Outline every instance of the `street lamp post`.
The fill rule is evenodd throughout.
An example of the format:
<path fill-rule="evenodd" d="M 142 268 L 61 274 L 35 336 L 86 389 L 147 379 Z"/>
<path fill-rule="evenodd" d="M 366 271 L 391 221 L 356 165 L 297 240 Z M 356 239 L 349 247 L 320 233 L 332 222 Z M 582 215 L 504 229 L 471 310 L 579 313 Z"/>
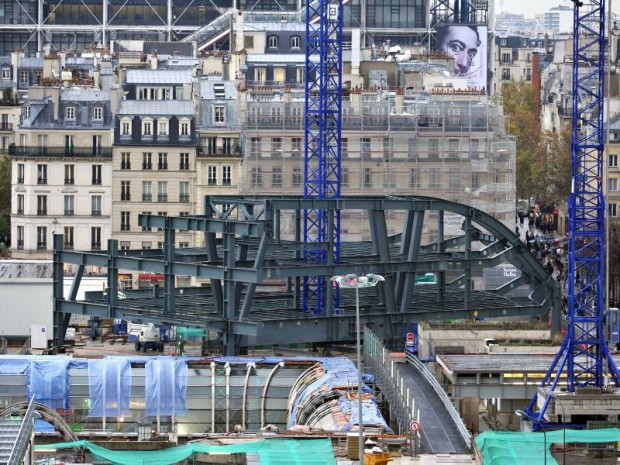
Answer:
<path fill-rule="evenodd" d="M 520 418 L 529 420 L 531 422 L 537 424 L 541 427 L 543 434 L 544 448 L 543 452 L 544 456 L 544 465 L 547 465 L 547 449 L 546 430 L 541 422 L 536 418 L 530 415 L 522 410 L 516 410 L 515 413 Z"/>
<path fill-rule="evenodd" d="M 567 446 L 566 441 L 566 417 L 563 403 L 561 399 L 557 395 L 555 391 L 550 391 L 549 393 L 550 397 L 554 398 L 555 400 L 560 406 L 562 410 L 562 423 L 564 423 L 563 432 L 563 458 L 562 465 L 566 465 L 566 450 Z"/>
<path fill-rule="evenodd" d="M 359 461 L 361 465 L 364 463 L 364 440 L 363 431 L 362 410 L 363 406 L 362 397 L 362 381 L 361 348 L 359 292 L 360 288 L 374 287 L 380 282 L 385 280 L 383 276 L 375 274 L 369 274 L 361 276 L 354 274 L 333 276 L 330 280 L 334 282 L 339 288 L 344 289 L 354 288 L 356 295 L 356 331 L 357 335 L 356 340 L 357 365 L 358 377 L 358 407 L 359 439 Z"/>

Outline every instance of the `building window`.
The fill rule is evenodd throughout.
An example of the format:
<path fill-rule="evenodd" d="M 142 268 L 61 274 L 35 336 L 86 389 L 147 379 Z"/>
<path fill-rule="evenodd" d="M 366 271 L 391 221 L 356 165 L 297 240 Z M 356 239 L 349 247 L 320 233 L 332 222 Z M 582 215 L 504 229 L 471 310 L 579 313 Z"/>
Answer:
<path fill-rule="evenodd" d="M 43 164 L 38 164 L 37 167 L 37 184 L 42 185 L 48 184 L 47 183 L 47 165 Z"/>
<path fill-rule="evenodd" d="M 130 212 L 128 211 L 121 211 L 121 231 L 129 231 L 130 229 Z"/>
<path fill-rule="evenodd" d="M 143 153 L 143 157 L 142 168 L 144 170 L 151 170 L 152 168 L 152 154 L 150 153 Z"/>
<path fill-rule="evenodd" d="M 102 121 L 103 119 L 103 108 L 98 106 L 93 108 L 93 120 L 96 121 Z"/>
<path fill-rule="evenodd" d="M 22 250 L 24 249 L 24 226 L 17 226 L 17 249 Z"/>
<path fill-rule="evenodd" d="M 71 216 L 75 215 L 75 199 L 74 195 L 65 195 L 64 198 L 64 215 L 67 216 Z"/>
<path fill-rule="evenodd" d="M 76 118 L 75 119 L 76 108 L 73 106 L 70 106 L 66 107 L 66 114 L 65 116 L 66 120 L 74 121 Z"/>
<path fill-rule="evenodd" d="M 222 166 L 222 185 L 231 185 L 232 183 L 232 177 L 231 175 L 232 171 L 232 167 L 229 165 L 226 165 Z"/>
<path fill-rule="evenodd" d="M 296 188 L 301 188 L 302 181 L 302 177 L 301 170 L 298 166 L 293 168 L 292 176 L 292 180 L 291 187 Z"/>
<path fill-rule="evenodd" d="M 281 155 L 282 151 L 282 138 L 278 137 L 272 137 L 271 140 L 271 155 L 273 156 L 277 156 Z"/>
<path fill-rule="evenodd" d="M 2 70 L 2 79 L 5 80 L 11 79 L 11 68 L 9 67 L 3 67 Z"/>
<path fill-rule="evenodd" d="M 130 250 L 130 241 L 120 241 L 120 250 Z"/>
<path fill-rule="evenodd" d="M 72 250 L 74 247 L 74 227 L 72 226 L 65 226 L 64 229 L 64 245 L 64 249 L 68 250 Z"/>
<path fill-rule="evenodd" d="M 266 68 L 262 67 L 256 67 L 254 71 L 254 80 L 259 83 L 264 83 L 266 80 Z"/>
<path fill-rule="evenodd" d="M 526 68 L 524 69 L 525 79 L 527 81 L 531 81 L 532 79 L 532 72 L 531 68 Z"/>
<path fill-rule="evenodd" d="M 132 123 L 131 119 L 127 118 L 123 118 L 121 121 L 121 136 L 131 136 L 132 132 Z"/>
<path fill-rule="evenodd" d="M 372 188 L 373 184 L 373 179 L 372 172 L 370 168 L 364 168 L 362 176 L 362 187 L 365 188 Z"/>
<path fill-rule="evenodd" d="M 301 46 L 301 36 L 297 35 L 293 35 L 290 39 L 290 43 L 291 49 L 299 49 Z"/>
<path fill-rule="evenodd" d="M 262 171 L 261 167 L 252 167 L 251 174 L 251 187 L 262 187 Z"/>
<path fill-rule="evenodd" d="M 439 151 L 439 140 L 437 139 L 429 139 L 428 142 L 428 154 L 431 155 L 438 155 Z"/>
<path fill-rule="evenodd" d="M 250 142 L 250 155 L 257 157 L 261 155 L 262 149 L 261 144 L 262 146 L 261 138 L 259 137 L 251 137 Z"/>
<path fill-rule="evenodd" d="M 420 188 L 420 183 L 419 170 L 416 168 L 412 168 L 410 172 L 410 176 L 409 185 L 412 188 Z"/>
<path fill-rule="evenodd" d="M 189 242 L 179 242 L 179 248 L 188 248 L 189 246 Z"/>
<path fill-rule="evenodd" d="M 224 123 L 225 121 L 225 108 L 224 106 L 216 105 L 218 106 L 214 106 L 213 113 L 214 124 L 215 123 Z"/>
<path fill-rule="evenodd" d="M 151 226 L 143 226 L 145 225 L 141 226 L 141 230 L 144 232 L 145 231 L 150 231 L 152 230 Z M 144 211 L 143 210 L 142 215 L 146 216 L 151 215 L 151 211 Z"/>
<path fill-rule="evenodd" d="M 152 249 L 152 242 L 150 241 L 143 241 L 141 246 L 143 250 L 148 250 Z"/>
<path fill-rule="evenodd" d="M 168 136 L 169 134 L 169 121 L 166 119 L 159 119 L 158 122 L 158 135 L 161 136 Z"/>
<path fill-rule="evenodd" d="M 121 181 L 121 201 L 129 201 L 131 200 L 130 189 L 130 181 Z"/>
<path fill-rule="evenodd" d="M 348 168 L 342 168 L 341 173 L 342 177 L 341 182 L 341 186 L 344 187 L 349 187 L 350 183 L 350 179 L 349 170 Z"/>
<path fill-rule="evenodd" d="M 441 187 L 441 181 L 442 173 L 440 168 L 430 168 L 430 173 L 429 188 L 436 189 L 442 188 Z"/>
<path fill-rule="evenodd" d="M 75 182 L 74 172 L 75 168 L 74 165 L 70 164 L 64 166 L 65 175 L 64 178 L 64 184 L 67 185 L 73 185 Z"/>
<path fill-rule="evenodd" d="M 215 165 L 209 165 L 207 168 L 207 175 L 208 173 L 207 180 L 207 184 L 210 185 L 216 185 L 217 183 L 217 166 Z"/>
<path fill-rule="evenodd" d="M 40 250 L 47 250 L 47 227 L 42 226 L 38 226 L 40 227 L 37 227 L 37 249 Z"/>
<path fill-rule="evenodd" d="M 24 183 L 25 169 L 25 165 L 22 163 L 18 163 L 17 166 L 17 182 L 18 184 L 22 184 Z"/>
<path fill-rule="evenodd" d="M 158 202 L 167 202 L 168 200 L 167 187 L 167 181 L 158 181 Z"/>
<path fill-rule="evenodd" d="M 95 185 L 101 185 L 102 183 L 102 165 L 92 165 L 92 184 Z"/>
<path fill-rule="evenodd" d="M 179 201 L 182 202 L 189 202 L 190 198 L 189 191 L 189 182 L 187 181 L 181 181 L 179 184 L 179 192 L 180 190 Z"/>
<path fill-rule="evenodd" d="M 507 39 L 505 38 L 501 38 L 500 41 L 500 45 L 506 45 L 507 41 Z"/>
<path fill-rule="evenodd" d="M 476 189 L 480 188 L 480 177 L 479 173 L 472 173 L 471 178 L 471 187 L 472 189 Z"/>
<path fill-rule="evenodd" d="M 459 144 L 459 140 L 457 139 L 448 139 L 448 151 L 449 155 L 458 156 Z"/>
<path fill-rule="evenodd" d="M 501 63 L 504 64 L 510 64 L 511 62 L 511 53 L 502 53 L 501 56 Z"/>
<path fill-rule="evenodd" d="M 369 138 L 361 138 L 360 141 L 360 153 L 361 157 L 365 158 L 371 156 L 371 139 Z"/>
<path fill-rule="evenodd" d="M 179 170 L 189 170 L 189 153 L 180 153 L 180 157 Z"/>
<path fill-rule="evenodd" d="M 18 194 L 17 197 L 17 214 L 19 215 L 24 214 L 24 203 L 25 199 L 24 194 Z"/>
<path fill-rule="evenodd" d="M 274 35 L 269 35 L 267 41 L 268 48 L 273 49 L 277 49 L 278 47 L 278 36 Z"/>
<path fill-rule="evenodd" d="M 272 176 L 272 187 L 275 188 L 281 188 L 282 186 L 282 168 L 280 167 L 273 167 Z"/>
<path fill-rule="evenodd" d="M 298 155 L 301 153 L 301 138 L 297 137 L 295 137 L 291 139 L 291 149 L 293 153 L 293 154 Z"/>
<path fill-rule="evenodd" d="M 143 181 L 142 184 L 142 201 L 147 202 L 151 202 L 152 200 L 152 181 Z"/>
<path fill-rule="evenodd" d="M 23 107 L 23 118 L 27 120 L 30 119 L 31 111 L 31 107 L 28 105 L 27 105 Z"/>
<path fill-rule="evenodd" d="M 609 178 L 608 181 L 608 190 L 611 191 L 618 191 L 618 179 L 616 178 Z"/>
<path fill-rule="evenodd" d="M 94 250 L 101 250 L 101 227 L 91 227 L 91 249 Z"/>
<path fill-rule="evenodd" d="M 617 204 L 613 203 L 609 203 L 611 204 L 608 204 L 608 215 L 611 217 L 617 217 Z"/>
<path fill-rule="evenodd" d="M 451 189 L 459 189 L 460 187 L 460 180 L 461 174 L 460 170 L 458 168 L 454 169 L 450 169 L 448 173 L 448 187 Z"/>
<path fill-rule="evenodd" d="M 503 68 L 502 71 L 502 80 L 509 80 L 511 79 L 510 74 L 510 69 L 506 68 Z"/>
<path fill-rule="evenodd" d="M 609 155 L 609 167 L 618 167 L 618 155 Z"/>
<path fill-rule="evenodd" d="M 149 137 L 153 135 L 153 121 L 150 119 L 146 119 L 142 121 L 142 136 L 144 136 Z"/>
<path fill-rule="evenodd" d="M 37 195 L 37 215 L 42 216 L 48 215 L 47 214 L 47 195 Z"/>
<path fill-rule="evenodd" d="M 122 152 L 121 155 L 121 170 L 130 170 L 131 168 L 131 157 L 129 152 Z"/>
<path fill-rule="evenodd" d="M 29 72 L 26 70 L 20 72 L 20 81 L 19 79 L 20 84 L 29 84 Z"/>
<path fill-rule="evenodd" d="M 158 169 L 161 170 L 167 170 L 168 168 L 167 157 L 167 153 L 159 153 L 158 156 Z"/>
<path fill-rule="evenodd" d="M 91 198 L 91 212 L 92 216 L 101 216 L 102 214 L 102 196 L 100 195 L 93 195 Z"/>
<path fill-rule="evenodd" d="M 189 136 L 190 132 L 190 122 L 187 120 L 181 120 L 179 123 L 179 135 L 183 137 L 185 136 Z"/>

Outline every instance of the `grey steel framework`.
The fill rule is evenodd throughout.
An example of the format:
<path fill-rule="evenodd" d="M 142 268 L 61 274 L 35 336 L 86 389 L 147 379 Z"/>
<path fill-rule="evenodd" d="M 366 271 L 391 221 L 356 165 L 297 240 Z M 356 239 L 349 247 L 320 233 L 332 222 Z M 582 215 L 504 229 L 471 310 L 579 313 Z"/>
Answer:
<path fill-rule="evenodd" d="M 140 215 L 140 226 L 164 229 L 164 248 L 159 250 L 119 250 L 116 240 L 109 240 L 107 252 L 64 251 L 62 235 L 54 235 L 54 343 L 60 345 L 72 313 L 103 317 L 203 327 L 221 333 L 226 355 L 236 354 L 241 347 L 296 343 L 328 343 L 355 339 L 355 304 L 352 296 L 341 296 L 340 312 L 334 310 L 331 297 L 325 316 L 306 315 L 301 312 L 301 283 L 304 276 L 376 272 L 387 279 L 381 286 L 361 291 L 361 322 L 381 338 L 399 338 L 403 323 L 413 321 L 508 316 L 545 316 L 552 310 L 553 331 L 558 331 L 561 299 L 558 285 L 512 231 L 488 214 L 468 206 L 434 198 L 414 197 L 358 197 L 319 200 L 296 197 L 206 197 L 203 217 L 176 217 Z M 356 214 L 367 221 L 372 240 L 368 242 L 342 242 L 340 264 L 334 264 L 331 252 L 327 264 L 311 264 L 303 261 L 303 212 L 308 209 L 324 209 L 329 219 L 339 211 L 348 218 Z M 118 270 L 160 273 L 166 276 L 162 292 L 156 287 L 149 291 L 125 292 L 126 298 L 118 299 Z M 492 290 L 473 290 L 472 278 L 486 268 L 512 263 L 522 273 L 506 284 Z M 86 265 L 107 267 L 108 291 L 81 301 L 75 300 Z M 175 230 L 204 233 L 205 247 L 197 249 L 175 249 Z M 463 216 L 462 234 L 449 237 L 443 232 L 445 213 Z M 210 281 L 210 286 L 175 289 L 175 275 L 199 277 Z M 67 298 L 63 298 L 63 271 L 65 263 L 78 265 L 73 285 Z M 436 273 L 437 285 L 414 286 L 416 274 Z M 283 281 L 283 289 L 277 292 L 260 292 L 260 284 Z M 290 219 L 295 229 L 291 238 L 283 238 L 280 226 Z M 434 228 L 436 241 L 423 243 L 423 227 Z M 529 288 L 524 298 L 511 291 L 520 286 Z M 333 244 L 325 243 L 326 250 L 332 250 Z M 328 228 L 334 228 L 334 221 L 328 221 Z M 393 218 L 402 218 L 398 225 Z M 394 232 L 388 235 L 388 225 Z"/>

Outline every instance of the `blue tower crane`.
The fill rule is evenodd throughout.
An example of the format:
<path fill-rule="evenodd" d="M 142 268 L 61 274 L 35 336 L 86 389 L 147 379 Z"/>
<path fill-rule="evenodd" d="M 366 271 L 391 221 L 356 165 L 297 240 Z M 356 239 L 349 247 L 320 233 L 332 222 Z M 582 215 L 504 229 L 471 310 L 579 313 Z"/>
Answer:
<path fill-rule="evenodd" d="M 342 49 L 342 0 L 314 0 L 306 3 L 306 60 L 305 83 L 304 199 L 320 199 L 339 198 L 341 194 L 341 157 Z M 304 258 L 306 262 L 315 264 L 338 263 L 340 255 L 340 215 L 338 211 L 332 214 L 322 209 L 309 209 L 304 212 Z M 324 316 L 328 307 L 328 277 L 320 276 L 304 277 L 303 296 L 303 312 Z M 338 289 L 333 293 L 338 309 Z"/>
<path fill-rule="evenodd" d="M 606 18 L 605 13 L 605 0 L 572 0 L 574 4 L 574 23 L 572 81 L 572 184 L 569 202 L 568 303 L 568 325 L 566 337 L 540 386 L 548 388 L 545 399 L 537 399 L 542 389 L 534 396 L 525 412 L 540 423 L 545 424 L 545 411 L 562 374 L 566 375 L 568 393 L 584 387 L 603 387 L 606 369 L 615 383 L 619 385 L 620 375 L 606 343 L 603 321 L 605 313 L 605 201 L 603 187 L 604 111 L 605 37 Z"/>

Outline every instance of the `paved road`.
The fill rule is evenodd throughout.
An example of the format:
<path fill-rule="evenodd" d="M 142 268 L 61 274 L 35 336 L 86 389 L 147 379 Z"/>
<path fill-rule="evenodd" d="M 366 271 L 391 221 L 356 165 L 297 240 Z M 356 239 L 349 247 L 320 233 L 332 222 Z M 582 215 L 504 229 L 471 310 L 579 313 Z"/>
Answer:
<path fill-rule="evenodd" d="M 430 385 L 424 379 L 417 369 L 408 363 L 395 364 L 408 386 L 415 400 L 415 406 L 420 412 L 421 436 L 421 452 L 432 454 L 465 454 L 469 452 L 458 430 L 440 399 Z"/>

